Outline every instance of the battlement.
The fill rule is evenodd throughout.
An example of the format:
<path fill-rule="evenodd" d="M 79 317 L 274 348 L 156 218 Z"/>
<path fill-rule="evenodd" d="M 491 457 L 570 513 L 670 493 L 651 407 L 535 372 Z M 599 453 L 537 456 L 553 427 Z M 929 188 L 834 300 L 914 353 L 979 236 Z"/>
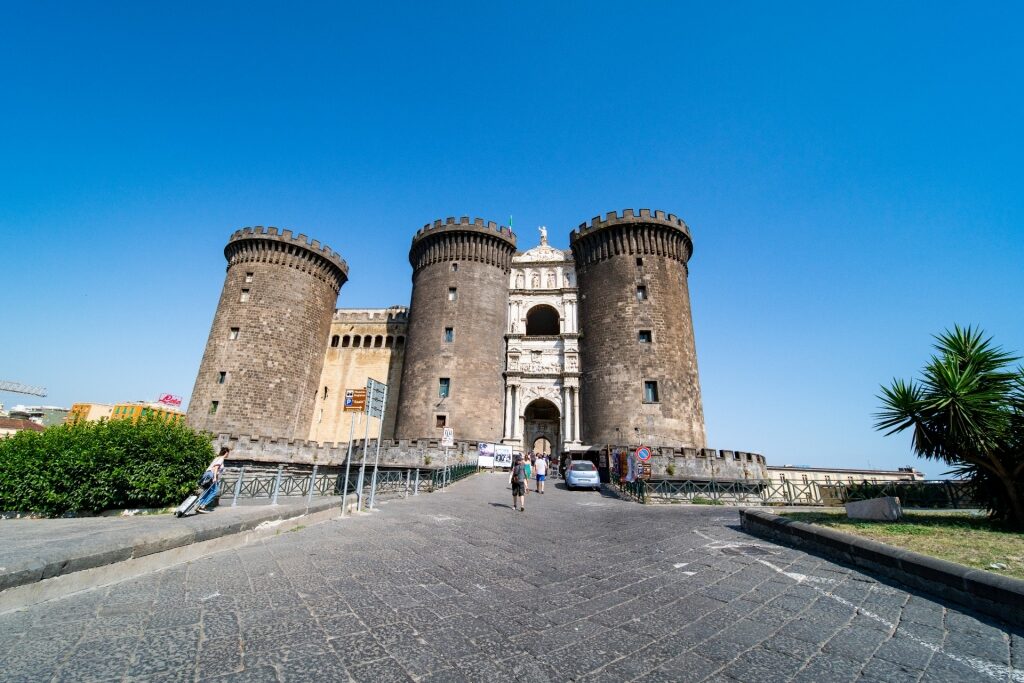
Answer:
<path fill-rule="evenodd" d="M 510 228 L 499 225 L 493 221 L 486 221 L 480 217 L 471 219 L 467 215 L 460 218 L 448 217 L 443 221 L 439 219 L 427 224 L 414 235 L 412 242 L 414 246 L 418 241 L 442 231 L 472 232 L 494 236 L 504 240 L 515 247 L 517 238 Z"/>
<path fill-rule="evenodd" d="M 348 275 L 348 266 L 345 260 L 336 252 L 326 245 L 322 245 L 318 240 L 311 239 L 305 234 L 293 235 L 293 231 L 286 229 L 280 230 L 275 227 L 254 226 L 256 227 L 246 227 L 235 231 L 229 239 L 226 252 L 230 249 L 232 244 L 248 240 L 267 240 L 296 246 L 311 252 L 321 257 L 339 269 L 346 279 Z"/>
<path fill-rule="evenodd" d="M 353 309 L 339 308 L 334 311 L 333 322 L 362 323 L 375 323 L 388 322 L 403 323 L 408 321 L 408 308 L 404 306 L 393 306 L 382 309 Z"/>
<path fill-rule="evenodd" d="M 621 217 L 616 211 L 608 212 L 603 219 L 599 216 L 595 216 L 589 224 L 585 222 L 580 224 L 578 228 L 571 233 L 571 241 L 583 235 L 617 225 L 630 224 L 653 224 L 666 226 L 681 231 L 690 237 L 690 230 L 686 223 L 675 215 L 659 210 L 653 212 L 649 209 L 643 208 L 638 211 L 630 208 L 622 210 Z"/>

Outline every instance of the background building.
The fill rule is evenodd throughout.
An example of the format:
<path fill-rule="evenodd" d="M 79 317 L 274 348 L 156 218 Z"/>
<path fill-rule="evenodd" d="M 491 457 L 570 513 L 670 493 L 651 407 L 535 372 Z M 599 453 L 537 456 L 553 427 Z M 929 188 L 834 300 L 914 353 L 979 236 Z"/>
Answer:
<path fill-rule="evenodd" d="M 140 402 L 132 402 L 130 403 L 119 403 L 114 405 L 109 419 L 114 420 L 129 419 L 136 421 L 142 417 L 154 416 L 163 418 L 169 421 L 175 421 L 183 419 L 185 415 L 182 411 L 158 403 Z"/>
<path fill-rule="evenodd" d="M 24 430 L 41 432 L 46 428 L 31 420 L 24 418 L 5 417 L 0 417 L 0 438 L 4 438 Z"/>
<path fill-rule="evenodd" d="M 803 483 L 834 484 L 881 483 L 889 481 L 920 481 L 925 479 L 925 474 L 912 467 L 903 467 L 893 470 L 826 468 L 807 467 L 790 465 L 778 466 L 769 465 L 767 468 L 771 481 L 778 483 L 785 481 L 799 484 Z"/>
<path fill-rule="evenodd" d="M 91 403 L 73 403 L 65 422 L 71 423 L 81 421 L 97 421 L 110 418 L 114 408 L 113 404 Z"/>

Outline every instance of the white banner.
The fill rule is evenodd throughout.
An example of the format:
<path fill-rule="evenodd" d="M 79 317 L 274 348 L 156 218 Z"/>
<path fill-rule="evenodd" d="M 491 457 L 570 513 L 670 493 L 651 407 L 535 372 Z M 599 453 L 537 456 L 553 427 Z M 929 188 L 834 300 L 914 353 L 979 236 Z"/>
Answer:
<path fill-rule="evenodd" d="M 494 467 L 512 468 L 512 445 L 502 445 L 494 444 Z"/>

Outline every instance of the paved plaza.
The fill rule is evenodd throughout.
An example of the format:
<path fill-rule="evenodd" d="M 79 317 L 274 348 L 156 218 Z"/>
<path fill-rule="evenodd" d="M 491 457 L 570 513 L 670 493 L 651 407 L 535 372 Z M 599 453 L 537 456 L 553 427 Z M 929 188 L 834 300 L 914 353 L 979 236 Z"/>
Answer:
<path fill-rule="evenodd" d="M 0 680 L 7 681 L 599 681 L 965 681 L 1024 681 L 1024 638 L 1010 628 L 830 562 L 748 536 L 739 530 L 736 509 L 708 506 L 643 506 L 595 492 L 570 492 L 550 481 L 546 495 L 528 494 L 525 512 L 512 511 L 507 476 L 480 474 L 435 494 L 389 501 L 375 513 L 296 529 L 257 543 L 114 585 L 0 616 Z"/>

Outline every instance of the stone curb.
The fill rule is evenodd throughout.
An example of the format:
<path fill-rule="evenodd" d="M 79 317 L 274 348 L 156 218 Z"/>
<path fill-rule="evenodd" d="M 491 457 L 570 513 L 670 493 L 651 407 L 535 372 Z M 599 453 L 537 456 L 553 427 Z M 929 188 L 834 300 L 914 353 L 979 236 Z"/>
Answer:
<path fill-rule="evenodd" d="M 741 527 L 749 533 L 880 574 L 905 584 L 1018 626 L 1024 626 L 1024 581 L 988 572 L 891 546 L 886 544 L 827 528 L 792 520 L 759 510 L 740 509 Z"/>
<path fill-rule="evenodd" d="M 76 592 L 105 585 L 200 557 L 207 554 L 241 546 L 259 538 L 303 525 L 313 524 L 340 516 L 340 498 L 332 497 L 313 501 L 307 508 L 306 504 L 259 507 L 243 519 L 217 519 L 216 514 L 188 520 L 190 524 L 149 534 L 136 531 L 130 536 L 104 540 L 76 555 L 70 555 L 60 547 L 50 547 L 31 558 L 4 566 L 0 572 L 0 613 L 58 598 Z"/>

